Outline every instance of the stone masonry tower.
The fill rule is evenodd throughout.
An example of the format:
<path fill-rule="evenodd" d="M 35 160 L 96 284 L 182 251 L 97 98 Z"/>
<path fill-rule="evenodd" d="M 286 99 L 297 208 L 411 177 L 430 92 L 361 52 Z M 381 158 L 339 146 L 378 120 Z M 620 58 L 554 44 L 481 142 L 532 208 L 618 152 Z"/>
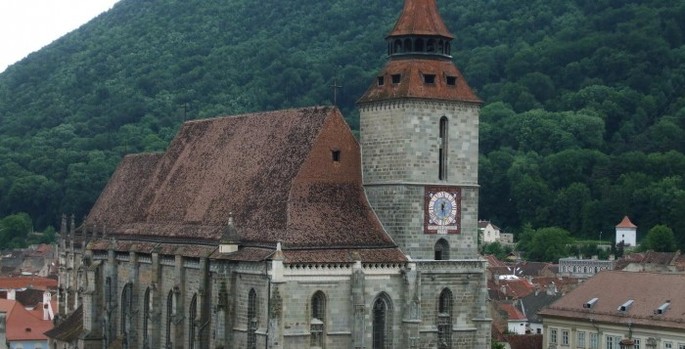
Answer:
<path fill-rule="evenodd" d="M 478 190 L 478 135 L 480 102 L 452 61 L 451 50 L 452 37 L 439 14 L 435 0 L 405 0 L 404 8 L 392 31 L 387 37 L 388 62 L 358 103 L 360 110 L 363 180 L 369 201 L 387 230 L 399 246 L 414 260 L 439 260 L 473 258 L 477 256 Z"/>

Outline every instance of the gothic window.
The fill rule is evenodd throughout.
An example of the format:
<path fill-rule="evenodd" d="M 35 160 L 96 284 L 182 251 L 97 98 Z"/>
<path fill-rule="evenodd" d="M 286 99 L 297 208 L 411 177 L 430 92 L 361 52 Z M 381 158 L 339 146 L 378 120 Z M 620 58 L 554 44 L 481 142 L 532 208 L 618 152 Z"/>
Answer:
<path fill-rule="evenodd" d="M 105 329 L 104 331 L 105 337 L 105 341 L 108 345 L 112 341 L 115 336 L 114 329 L 113 313 L 114 311 L 113 291 L 112 280 L 110 276 L 105 279 L 105 303 L 106 313 L 104 325 Z"/>
<path fill-rule="evenodd" d="M 392 310 L 391 303 L 386 294 L 382 294 L 373 302 L 372 317 L 373 324 L 372 331 L 372 349 L 386 349 L 391 348 L 392 336 Z"/>
<path fill-rule="evenodd" d="M 150 337 L 149 332 L 149 321 L 151 305 L 151 291 L 149 287 L 145 291 L 143 303 L 143 325 L 142 329 L 143 343 L 143 348 L 147 349 L 150 347 L 149 338 Z"/>
<path fill-rule="evenodd" d="M 438 336 L 438 348 L 442 349 L 445 348 L 451 348 L 452 346 L 451 334 L 452 330 L 452 313 L 453 299 L 451 291 L 446 288 L 440 293 L 438 304 L 438 316 L 437 320 Z"/>
<path fill-rule="evenodd" d="M 124 287 L 122 291 L 121 298 L 121 322 L 122 348 L 128 348 L 130 344 L 131 320 L 133 300 L 132 289 L 132 283 L 127 283 Z"/>
<path fill-rule="evenodd" d="M 314 348 L 324 348 L 325 319 L 326 307 L 325 295 L 321 291 L 317 291 L 313 296 L 311 300 L 311 318 L 310 327 L 311 339 L 310 346 Z"/>
<path fill-rule="evenodd" d="M 447 165 L 448 143 L 448 119 L 444 116 L 440 118 L 439 125 L 439 136 L 440 140 L 439 155 L 438 153 L 439 159 L 438 163 L 439 165 L 438 174 L 439 180 L 447 180 Z"/>
<path fill-rule="evenodd" d="M 195 342 L 196 336 L 195 327 L 195 323 L 197 319 L 197 294 L 194 294 L 191 301 L 189 309 L 188 324 L 188 335 L 189 343 L 188 348 L 195 349 Z"/>
<path fill-rule="evenodd" d="M 247 318 L 247 330 L 248 328 L 247 337 L 247 349 L 256 349 L 256 333 L 258 321 L 257 316 L 256 292 L 252 288 L 249 293 L 248 299 Z"/>
<path fill-rule="evenodd" d="M 172 348 L 172 333 L 173 309 L 173 290 L 170 290 L 167 297 L 166 308 L 166 348 Z"/>
<path fill-rule="evenodd" d="M 441 238 L 441 239 L 437 241 L 434 248 L 435 256 L 434 260 L 447 260 L 450 258 L 449 255 L 449 244 L 446 240 Z"/>

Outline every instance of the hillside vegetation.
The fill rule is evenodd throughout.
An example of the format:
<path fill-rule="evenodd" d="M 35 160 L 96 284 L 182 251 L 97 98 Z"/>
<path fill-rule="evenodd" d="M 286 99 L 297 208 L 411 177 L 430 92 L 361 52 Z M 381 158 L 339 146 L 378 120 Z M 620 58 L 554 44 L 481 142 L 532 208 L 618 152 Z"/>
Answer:
<path fill-rule="evenodd" d="M 262 0 L 121 0 L 114 8 L 0 74 L 0 218 L 24 211 L 31 216 L 37 229 L 58 225 L 61 212 L 85 216 L 123 154 L 164 150 L 183 120 L 333 102 L 331 84 L 339 83 L 338 103 L 354 130 L 359 125 L 355 104 L 385 61 L 385 37 L 403 6 L 401 0 Z M 534 227 L 560 226 L 578 237 L 596 237 L 602 230 L 606 237 L 626 213 L 645 232 L 658 223 L 673 228 L 681 246 L 685 247 L 685 54 L 685 2 L 648 0 L 480 0 L 458 1 L 438 0 L 443 17 L 455 36 L 453 58 L 484 102 L 481 119 L 480 216 L 516 233 L 527 223 Z M 12 238 L 0 235 L 0 246 Z"/>

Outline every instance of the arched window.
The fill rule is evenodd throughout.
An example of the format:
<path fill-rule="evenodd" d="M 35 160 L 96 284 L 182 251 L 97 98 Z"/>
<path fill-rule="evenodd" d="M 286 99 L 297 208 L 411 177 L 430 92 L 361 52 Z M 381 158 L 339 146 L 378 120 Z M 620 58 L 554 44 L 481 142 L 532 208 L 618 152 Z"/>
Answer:
<path fill-rule="evenodd" d="M 434 260 L 449 260 L 449 244 L 446 240 L 441 238 L 436 243 L 434 248 L 435 256 Z"/>
<path fill-rule="evenodd" d="M 436 51 L 436 43 L 435 39 L 428 39 L 426 46 L 426 51 L 431 53 Z"/>
<path fill-rule="evenodd" d="M 195 323 L 197 319 L 197 294 L 194 294 L 191 301 L 189 309 L 188 324 L 188 336 L 189 344 L 188 348 L 195 349 L 196 329 Z"/>
<path fill-rule="evenodd" d="M 444 116 L 440 118 L 439 125 L 439 135 L 440 141 L 439 154 L 439 162 L 438 160 L 439 168 L 439 180 L 446 180 L 447 178 L 448 137 L 448 119 Z"/>
<path fill-rule="evenodd" d="M 324 293 L 318 290 L 313 296 L 311 300 L 311 314 L 310 327 L 311 339 L 310 346 L 314 348 L 324 348 L 325 319 L 326 307 L 326 302 Z"/>
<path fill-rule="evenodd" d="M 149 321 L 151 305 L 151 291 L 149 287 L 145 291 L 143 303 L 143 325 L 142 330 L 143 342 L 143 348 L 148 349 L 150 346 L 150 342 L 149 344 L 150 336 Z"/>
<path fill-rule="evenodd" d="M 372 331 L 372 349 L 384 349 L 391 348 L 392 338 L 392 306 L 389 298 L 386 294 L 382 294 L 373 302 L 372 315 L 373 326 Z"/>
<path fill-rule="evenodd" d="M 130 346 L 131 322 L 132 310 L 133 306 L 132 283 L 127 283 L 124 287 L 122 291 L 121 298 L 121 323 L 122 347 L 125 349 Z"/>
<path fill-rule="evenodd" d="M 248 296 L 247 321 L 248 321 L 247 326 L 248 331 L 247 336 L 247 349 L 256 349 L 256 332 L 258 323 L 257 312 L 257 304 L 256 293 L 254 289 L 251 289 Z"/>
<path fill-rule="evenodd" d="M 410 38 L 406 38 L 404 41 L 404 51 L 407 52 L 412 52 L 412 40 Z"/>
<path fill-rule="evenodd" d="M 417 52 L 424 52 L 424 40 L 420 38 L 418 38 L 415 40 L 414 51 Z"/>
<path fill-rule="evenodd" d="M 393 53 L 398 53 L 402 52 L 402 40 L 398 39 L 394 41 Z"/>
<path fill-rule="evenodd" d="M 173 299 L 174 295 L 173 290 L 170 290 L 167 297 L 166 308 L 166 348 L 172 348 L 172 324 L 174 312 L 174 306 Z"/>
<path fill-rule="evenodd" d="M 441 349 L 452 348 L 451 334 L 452 330 L 452 315 L 453 299 L 451 291 L 446 288 L 440 293 L 438 304 L 438 317 L 437 321 L 438 333 L 438 348 Z"/>

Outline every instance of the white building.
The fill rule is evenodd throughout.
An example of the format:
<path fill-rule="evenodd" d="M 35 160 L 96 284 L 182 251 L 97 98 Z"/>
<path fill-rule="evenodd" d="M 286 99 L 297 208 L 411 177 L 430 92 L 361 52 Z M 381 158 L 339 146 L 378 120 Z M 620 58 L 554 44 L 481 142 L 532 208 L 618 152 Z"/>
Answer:
<path fill-rule="evenodd" d="M 589 279 L 548 307 L 538 313 L 543 319 L 543 348 L 632 349 L 685 349 L 685 299 L 681 296 L 685 291 L 685 279 L 682 275 L 640 272 L 604 271 Z"/>
<path fill-rule="evenodd" d="M 492 243 L 498 241 L 500 241 L 501 237 L 501 229 L 489 221 L 485 220 L 479 220 L 478 224 L 479 232 L 481 236 L 481 243 Z"/>
<path fill-rule="evenodd" d="M 616 226 L 616 236 L 615 243 L 618 244 L 623 241 L 625 246 L 636 246 L 636 236 L 637 226 L 633 224 L 630 220 L 628 216 L 625 216 L 621 222 Z"/>

